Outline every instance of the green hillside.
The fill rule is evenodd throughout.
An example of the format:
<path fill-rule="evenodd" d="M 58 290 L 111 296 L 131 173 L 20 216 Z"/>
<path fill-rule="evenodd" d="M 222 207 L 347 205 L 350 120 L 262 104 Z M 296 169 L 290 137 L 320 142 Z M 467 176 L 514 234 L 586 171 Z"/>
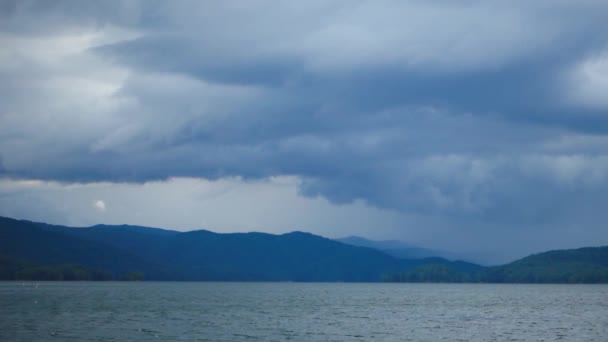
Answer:
<path fill-rule="evenodd" d="M 608 247 L 588 247 L 579 249 L 550 251 L 529 256 L 506 265 L 491 268 L 483 272 L 480 276 L 481 281 L 490 282 L 545 283 L 608 283 Z"/>
<path fill-rule="evenodd" d="M 385 281 L 394 282 L 472 282 L 495 283 L 608 283 L 608 247 L 588 247 L 578 249 L 553 251 L 532 255 L 508 264 L 484 269 L 476 272 L 460 272 L 452 267 L 438 264 L 429 264 L 420 266 L 404 272 L 395 273 L 385 276 Z"/>

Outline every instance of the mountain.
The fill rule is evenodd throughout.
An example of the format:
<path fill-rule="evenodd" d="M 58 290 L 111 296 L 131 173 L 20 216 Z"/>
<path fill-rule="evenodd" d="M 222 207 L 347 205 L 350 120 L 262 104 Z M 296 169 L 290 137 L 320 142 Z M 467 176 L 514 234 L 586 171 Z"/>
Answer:
<path fill-rule="evenodd" d="M 576 249 L 551 251 L 532 255 L 508 264 L 488 269 L 481 274 L 481 280 L 488 282 L 546 283 L 608 283 L 608 246 L 603 247 L 588 247 Z"/>
<path fill-rule="evenodd" d="M 488 268 L 462 261 L 451 261 L 438 257 L 407 259 L 398 258 L 376 249 L 348 244 L 303 232 L 295 232 L 279 235 L 260 233 L 244 233 L 220 234 L 204 230 L 182 232 L 146 227 L 123 225 L 118 226 L 98 225 L 86 228 L 74 228 L 0 217 L 0 279 L 94 280 L 113 279 L 244 281 L 375 281 L 418 282 L 571 283 L 608 283 L 608 247 L 597 247 L 552 251 L 533 255 L 505 265 Z M 403 247 L 398 241 L 384 241 L 382 247 Z"/>
<path fill-rule="evenodd" d="M 394 240 L 386 240 L 380 241 L 372 240 L 357 236 L 350 236 L 348 237 L 336 239 L 336 241 L 351 245 L 376 249 L 384 252 L 397 258 L 404 259 L 417 259 L 433 257 L 439 257 L 450 260 L 454 260 L 458 258 L 453 254 L 448 252 L 418 247 L 410 245 L 402 241 Z"/>
<path fill-rule="evenodd" d="M 550 251 L 529 256 L 505 265 L 485 268 L 476 271 L 464 272 L 458 270 L 450 265 L 430 262 L 402 272 L 386 275 L 384 279 L 390 282 L 472 282 L 495 283 L 608 283 L 608 247 L 587 247 L 578 249 Z"/>
<path fill-rule="evenodd" d="M 170 280 L 245 280 L 268 281 L 379 281 L 384 274 L 406 269 L 410 264 L 373 249 L 347 245 L 309 233 L 297 232 L 280 235 L 252 233 L 219 234 L 208 231 L 177 232 L 151 228 L 131 226 L 112 226 L 100 225 L 87 228 L 72 228 L 4 218 L 0 218 L 0 255 L 30 261 L 39 264 L 75 264 L 108 271 L 121 276 L 134 271 L 142 271 L 147 279 Z"/>
<path fill-rule="evenodd" d="M 168 276 L 160 265 L 148 261 L 126 250 L 120 249 L 104 243 L 90 241 L 44 228 L 50 226 L 0 217 L 0 255 L 37 264 L 51 265 L 76 263 L 100 270 L 107 270 L 115 273 L 117 277 L 136 270 L 144 272 L 155 278 L 160 278 Z"/>

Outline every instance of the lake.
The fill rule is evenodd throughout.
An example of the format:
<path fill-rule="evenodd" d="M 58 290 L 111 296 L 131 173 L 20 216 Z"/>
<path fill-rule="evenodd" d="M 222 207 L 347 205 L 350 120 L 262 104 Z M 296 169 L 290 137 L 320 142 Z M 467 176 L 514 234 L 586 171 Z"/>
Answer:
<path fill-rule="evenodd" d="M 608 336 L 608 285 L 500 285 L 478 284 L 363 284 L 341 283 L 205 283 L 151 282 L 0 282 L 0 341 L 70 340 L 81 341 L 115 340 L 120 341 L 130 340 L 225 341 L 379 341 L 541 341 L 606 341 Z"/>

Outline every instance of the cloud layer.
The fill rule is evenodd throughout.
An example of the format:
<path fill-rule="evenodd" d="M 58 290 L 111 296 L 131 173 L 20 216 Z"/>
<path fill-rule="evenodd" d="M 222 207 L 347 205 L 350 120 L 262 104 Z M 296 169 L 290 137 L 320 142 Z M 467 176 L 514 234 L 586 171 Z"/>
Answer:
<path fill-rule="evenodd" d="M 0 8 L 0 157 L 0 176 L 13 179 L 32 179 L 70 183 L 142 183 L 180 177 L 218 180 L 233 178 L 262 182 L 272 177 L 294 176 L 301 196 L 323 197 L 336 204 L 359 202 L 405 215 L 423 215 L 451 228 L 478 226 L 510 230 L 515 237 L 554 226 L 554 231 L 580 223 L 580 233 L 608 243 L 602 224 L 606 219 L 602 204 L 608 200 L 608 43 L 608 4 L 604 1 L 512 1 L 507 4 L 493 1 L 309 1 L 301 4 L 260 1 L 241 2 L 173 1 L 169 2 L 105 1 L 101 3 L 73 1 L 7 1 Z M 458 234 L 445 227 L 444 234 Z"/>

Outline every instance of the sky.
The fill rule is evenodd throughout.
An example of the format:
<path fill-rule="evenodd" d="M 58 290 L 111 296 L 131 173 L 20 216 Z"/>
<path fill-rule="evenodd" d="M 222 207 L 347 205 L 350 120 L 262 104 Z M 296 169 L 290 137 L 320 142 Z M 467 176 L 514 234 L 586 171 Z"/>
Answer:
<path fill-rule="evenodd" d="M 0 9 L 0 215 L 64 225 L 135 224 L 180 230 L 207 229 L 218 232 L 260 231 L 279 234 L 299 229 L 332 238 L 355 235 L 376 239 L 394 239 L 429 248 L 447 250 L 478 263 L 495 264 L 549 249 L 608 245 L 608 3 L 604 0 L 475 1 L 471 0 L 354 1 L 350 0 L 302 1 L 157 1 L 1 0 Z"/>

